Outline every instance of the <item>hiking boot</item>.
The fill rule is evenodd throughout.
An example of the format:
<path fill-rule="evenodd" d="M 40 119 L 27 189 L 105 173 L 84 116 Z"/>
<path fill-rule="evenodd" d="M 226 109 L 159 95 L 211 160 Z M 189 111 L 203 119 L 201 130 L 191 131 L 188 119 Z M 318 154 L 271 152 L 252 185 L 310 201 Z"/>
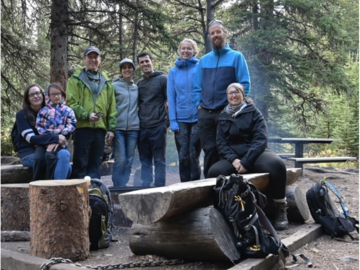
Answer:
<path fill-rule="evenodd" d="M 274 228 L 277 230 L 284 230 L 288 228 L 288 222 L 287 213 L 286 211 L 288 207 L 286 202 L 284 203 L 276 203 L 274 202 L 276 206 L 277 210 L 277 212 L 274 224 Z"/>

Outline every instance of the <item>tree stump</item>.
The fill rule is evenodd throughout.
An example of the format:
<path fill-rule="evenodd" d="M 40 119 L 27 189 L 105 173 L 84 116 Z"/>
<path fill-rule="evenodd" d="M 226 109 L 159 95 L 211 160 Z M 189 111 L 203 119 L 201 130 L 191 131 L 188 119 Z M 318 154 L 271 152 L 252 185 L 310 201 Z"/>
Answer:
<path fill-rule="evenodd" d="M 143 255 L 150 254 L 172 258 L 201 260 L 212 261 L 226 261 L 230 260 L 235 261 L 240 259 L 240 255 L 235 246 L 235 240 L 232 232 L 219 211 L 212 207 L 199 208 L 189 212 L 161 221 L 149 225 L 133 224 L 130 235 L 129 243 L 131 251 L 137 255 Z"/>
<path fill-rule="evenodd" d="M 30 231 L 30 224 L 29 201 L 29 184 L 2 184 L 1 187 L 1 231 Z"/>
<path fill-rule="evenodd" d="M 83 180 L 50 180 L 46 181 L 35 181 L 30 183 L 29 195 L 30 201 L 30 232 L 31 236 L 30 241 L 31 255 L 48 259 L 52 257 L 63 257 L 74 261 L 85 260 L 89 255 L 90 246 L 89 237 L 89 222 L 91 210 L 89 204 L 89 200 L 88 189 L 89 181 Z"/>

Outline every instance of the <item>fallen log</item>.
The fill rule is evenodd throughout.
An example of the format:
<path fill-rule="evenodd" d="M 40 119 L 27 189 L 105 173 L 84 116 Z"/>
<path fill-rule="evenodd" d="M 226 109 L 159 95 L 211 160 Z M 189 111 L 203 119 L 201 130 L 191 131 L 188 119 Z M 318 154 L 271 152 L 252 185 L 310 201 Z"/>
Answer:
<path fill-rule="evenodd" d="M 29 184 L 2 184 L 1 187 L 1 231 L 30 231 L 30 225 L 29 202 Z"/>
<path fill-rule="evenodd" d="M 32 168 L 26 167 L 22 165 L 4 165 L 6 166 L 1 166 L 1 182 L 2 184 L 11 183 L 28 183 L 32 180 L 33 176 L 33 172 Z"/>
<path fill-rule="evenodd" d="M 30 241 L 31 255 L 43 258 L 60 257 L 67 258 L 73 261 L 85 260 L 89 255 L 90 244 L 88 231 L 89 227 L 90 211 L 88 189 L 89 181 L 83 180 L 48 180 L 46 181 L 35 181 L 30 183 L 29 187 L 30 209 L 30 230 L 31 236 Z"/>
<path fill-rule="evenodd" d="M 136 255 L 143 255 L 150 254 L 172 258 L 201 260 L 224 261 L 230 260 L 235 261 L 240 259 L 240 255 L 234 244 L 235 242 L 234 235 L 219 211 L 212 207 L 200 208 L 194 210 L 172 218 L 147 225 L 133 224 L 130 234 L 129 245 L 132 252 Z"/>
<path fill-rule="evenodd" d="M 160 221 L 198 207 L 208 206 L 213 204 L 213 197 L 212 193 L 216 180 L 215 178 L 209 178 L 209 179 L 180 183 L 167 186 L 149 189 L 140 190 L 122 194 L 119 195 L 119 201 L 123 211 L 126 216 L 135 223 L 144 224 L 149 224 Z M 264 191 L 267 187 L 269 182 L 269 173 L 262 173 L 260 174 L 244 174 L 243 177 L 254 184 L 260 191 Z M 297 180 L 301 173 L 301 169 L 293 168 L 287 169 L 288 177 L 288 183 L 293 183 Z"/>
<path fill-rule="evenodd" d="M 7 242 L 24 241 L 30 241 L 30 232 L 28 231 L 1 231 L 1 242 Z"/>

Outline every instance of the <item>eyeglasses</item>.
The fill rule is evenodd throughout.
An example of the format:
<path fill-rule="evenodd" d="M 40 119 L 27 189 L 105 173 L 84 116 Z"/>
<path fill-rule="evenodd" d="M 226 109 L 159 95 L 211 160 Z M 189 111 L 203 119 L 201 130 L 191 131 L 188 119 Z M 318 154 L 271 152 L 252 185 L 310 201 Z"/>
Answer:
<path fill-rule="evenodd" d="M 36 92 L 29 94 L 29 97 L 32 98 L 36 96 L 40 96 L 43 94 L 39 91 L 37 92 Z"/>
<path fill-rule="evenodd" d="M 235 95 L 239 95 L 242 93 L 238 92 L 230 92 L 226 95 L 231 96 Z"/>
<path fill-rule="evenodd" d="M 61 96 L 62 95 L 59 91 L 58 93 L 54 93 L 48 94 L 52 97 Z"/>
<path fill-rule="evenodd" d="M 212 20 L 209 24 L 208 26 L 210 27 L 211 26 L 214 24 L 220 24 L 224 26 L 224 23 L 220 20 Z"/>

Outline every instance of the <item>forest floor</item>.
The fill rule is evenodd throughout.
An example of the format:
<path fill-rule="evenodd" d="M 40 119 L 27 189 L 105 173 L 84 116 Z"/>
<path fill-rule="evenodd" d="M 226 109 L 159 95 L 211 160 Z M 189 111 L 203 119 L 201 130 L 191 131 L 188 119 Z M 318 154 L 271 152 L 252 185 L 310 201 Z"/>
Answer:
<path fill-rule="evenodd" d="M 339 239 L 333 239 L 328 235 L 323 235 L 307 244 L 293 253 L 302 253 L 313 261 L 313 269 L 326 270 L 359 270 L 359 245 L 358 241 L 351 241 L 349 236 Z M 338 190 L 342 196 L 343 201 L 352 216 L 359 220 L 359 169 L 338 169 L 331 167 L 321 167 L 308 165 L 304 165 L 304 175 L 296 182 L 303 192 L 305 194 L 308 189 L 316 183 L 326 177 Z M 137 262 L 144 261 L 152 261 L 163 260 L 164 258 L 150 254 L 145 256 L 137 256 L 132 253 L 129 246 L 129 241 L 130 227 L 117 227 L 113 230 L 115 242 L 112 242 L 109 248 L 96 251 L 91 251 L 88 259 L 80 262 L 83 266 L 88 265 L 94 266 L 99 265 L 113 265 L 114 268 L 108 269 L 121 269 L 114 266 L 131 261 Z M 156 269 L 160 270 L 191 269 L 203 270 L 228 269 L 234 265 L 230 262 L 213 262 L 195 261 L 183 264 L 170 266 L 166 266 L 134 268 L 132 269 Z M 2 248 L 30 254 L 29 242 L 2 242 Z M 303 224 L 295 223 L 290 223 L 289 229 L 279 232 L 280 237 L 283 239 L 290 236 L 297 231 L 307 226 L 311 226 L 312 218 Z M 169 169 L 167 172 L 167 185 L 180 182 L 177 170 Z M 299 260 L 300 265 L 291 269 L 298 270 L 307 269 L 305 261 Z M 111 176 L 101 177 L 105 183 L 110 186 L 112 185 Z M 287 257 L 287 265 L 291 264 L 291 259 Z M 293 167 L 293 163 L 288 163 L 287 168 Z"/>

